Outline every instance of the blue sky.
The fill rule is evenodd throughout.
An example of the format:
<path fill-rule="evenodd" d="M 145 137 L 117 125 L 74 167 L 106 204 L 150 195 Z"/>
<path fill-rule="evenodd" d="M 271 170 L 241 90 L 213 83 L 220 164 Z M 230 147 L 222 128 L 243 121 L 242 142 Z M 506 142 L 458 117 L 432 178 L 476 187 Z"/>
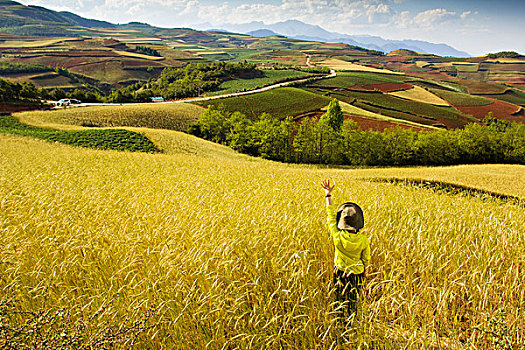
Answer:
<path fill-rule="evenodd" d="M 86 17 L 105 20 L 115 23 L 125 23 L 131 21 L 139 21 L 163 27 L 198 27 L 202 29 L 207 26 L 220 29 L 223 23 L 239 24 L 254 21 L 262 21 L 268 24 L 293 19 L 320 26 L 327 30 L 348 34 L 361 34 L 377 35 L 387 39 L 415 39 L 448 44 L 460 50 L 476 55 L 506 50 L 510 50 L 525 53 L 525 38 L 523 34 L 525 30 L 525 0 L 499 0 L 495 1 L 477 0 L 305 0 L 233 0 L 227 1 L 205 0 L 18 0 L 25 5 L 34 4 L 57 10 L 67 10 Z"/>

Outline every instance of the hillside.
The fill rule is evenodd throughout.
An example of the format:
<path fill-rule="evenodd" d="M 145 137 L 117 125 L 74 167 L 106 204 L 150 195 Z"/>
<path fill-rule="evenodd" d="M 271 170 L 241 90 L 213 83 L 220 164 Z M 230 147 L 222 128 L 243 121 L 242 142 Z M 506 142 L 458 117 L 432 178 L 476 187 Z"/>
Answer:
<path fill-rule="evenodd" d="M 148 82 L 157 80 L 165 68 L 180 68 L 198 62 L 246 62 L 255 64 L 259 72 L 250 76 L 226 76 L 212 88 L 202 90 L 199 81 L 187 81 L 184 85 L 191 86 L 192 91 L 183 93 L 160 89 L 154 90 L 166 99 L 204 95 L 217 95 L 247 90 L 314 73 L 310 70 L 331 68 L 338 71 L 338 77 L 296 87 L 318 95 L 317 99 L 336 98 L 347 104 L 347 117 L 356 121 L 360 128 L 382 130 L 386 127 L 415 123 L 414 128 L 438 127 L 451 129 L 460 128 L 471 122 L 480 122 L 490 113 L 498 119 L 525 122 L 525 56 L 509 52 L 469 58 L 442 57 L 407 49 L 399 49 L 387 54 L 346 44 L 317 42 L 274 36 L 256 36 L 216 31 L 200 31 L 184 28 L 159 28 L 143 23 L 133 22 L 122 25 L 93 21 L 65 13 L 3 1 L 0 14 L 5 20 L 0 32 L 17 34 L 0 34 L 0 77 L 18 83 L 29 82 L 48 91 L 59 88 L 72 96 L 75 90 L 89 90 L 100 95 L 97 99 L 121 102 L 142 101 L 153 92 Z M 325 106 L 316 105 L 294 106 L 293 101 L 275 97 L 267 99 L 268 94 L 253 95 L 245 101 L 263 98 L 281 110 L 277 111 L 271 106 L 256 109 L 256 115 L 266 111 L 281 116 L 300 117 L 317 113 Z M 50 33 L 53 28 L 59 28 L 62 32 Z M 30 32 L 39 36 L 18 35 Z M 247 113 L 237 102 L 231 108 L 237 106 Z"/>
<path fill-rule="evenodd" d="M 136 349 L 202 347 L 208 344 L 231 344 L 238 347 L 277 348 L 281 342 L 293 349 L 314 348 L 337 342 L 344 330 L 338 329 L 332 316 L 330 285 L 333 253 L 324 222 L 324 196 L 318 183 L 328 176 L 338 185 L 333 198 L 338 202 L 348 199 L 359 203 L 365 212 L 365 226 L 372 248 L 372 265 L 368 271 L 363 308 L 364 326 L 349 334 L 339 347 L 347 350 L 365 343 L 423 347 L 446 343 L 448 348 L 460 349 L 466 346 L 489 347 L 492 341 L 474 330 L 474 326 L 490 327 L 489 311 L 513 333 L 523 316 L 520 304 L 523 287 L 516 267 L 523 250 L 522 228 L 525 222 L 521 207 L 489 197 L 445 194 L 422 188 L 369 181 L 378 176 L 412 176 L 430 179 L 441 177 L 496 191 L 503 182 L 514 195 L 522 189 L 524 166 L 458 167 L 431 169 L 338 170 L 291 166 L 236 156 L 230 150 L 175 132 L 152 131 L 173 144 L 181 144 L 184 151 L 156 155 L 124 152 L 87 150 L 29 139 L 0 135 L 0 204 L 0 228 L 5 234 L 0 245 L 3 300 L 10 300 L 8 289 L 19 291 L 13 304 L 2 301 L 3 310 L 19 312 L 28 325 L 11 340 L 20 344 L 28 340 L 35 328 L 41 330 L 40 339 L 60 340 L 57 330 L 75 337 L 80 344 L 116 338 L 124 347 L 134 340 Z M 438 338 L 425 327 L 438 321 L 442 332 Z M 492 259 L 491 283 L 485 283 L 488 257 Z M 1 314 L 4 327 L 16 326 L 16 322 Z M 29 317 L 39 310 L 46 312 L 32 321 Z M 505 319 L 497 315 L 502 306 L 507 312 Z M 427 313 L 428 299 L 436 312 Z M 187 144 L 192 142 L 194 151 L 187 152 Z M 456 297 L 467 292 L 468 300 Z M 460 324 L 454 321 L 459 314 L 463 318 Z"/>
<path fill-rule="evenodd" d="M 78 26 L 90 28 L 113 28 L 117 26 L 108 22 L 84 18 L 75 14 L 68 12 L 58 12 L 44 8 L 45 7 L 31 5 L 27 6 L 21 4 L 15 1 L 0 0 L 0 28 L 13 27 L 27 25 L 63 25 Z"/>

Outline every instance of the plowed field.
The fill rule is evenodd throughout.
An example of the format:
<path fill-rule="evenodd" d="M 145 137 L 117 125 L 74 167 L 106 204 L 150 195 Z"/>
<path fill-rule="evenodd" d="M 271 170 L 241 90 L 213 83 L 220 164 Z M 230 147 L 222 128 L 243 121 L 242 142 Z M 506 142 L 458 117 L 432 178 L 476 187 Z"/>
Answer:
<path fill-rule="evenodd" d="M 349 119 L 355 121 L 357 125 L 360 130 L 366 130 L 383 131 L 386 129 L 391 129 L 396 127 L 400 127 L 406 129 L 412 129 L 418 131 L 424 130 L 429 131 L 426 127 L 425 129 L 397 123 L 387 121 L 372 119 L 364 117 L 354 116 L 345 116 L 345 119 Z"/>
<path fill-rule="evenodd" d="M 513 104 L 498 100 L 492 99 L 494 102 L 493 104 L 481 106 L 457 106 L 456 108 L 462 112 L 473 116 L 481 120 L 491 111 L 495 117 L 499 119 L 511 121 L 516 121 L 525 123 L 525 116 L 521 115 L 512 115 L 519 112 L 522 107 L 517 106 Z"/>

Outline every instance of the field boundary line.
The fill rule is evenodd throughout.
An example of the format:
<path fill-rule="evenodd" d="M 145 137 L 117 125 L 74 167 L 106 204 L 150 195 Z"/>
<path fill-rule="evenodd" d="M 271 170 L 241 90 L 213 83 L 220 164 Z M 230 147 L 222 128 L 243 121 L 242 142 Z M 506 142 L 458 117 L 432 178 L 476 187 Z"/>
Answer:
<path fill-rule="evenodd" d="M 517 196 L 505 194 L 489 190 L 482 189 L 470 186 L 436 180 L 432 180 L 416 178 L 380 177 L 375 178 L 367 177 L 360 180 L 379 183 L 387 183 L 397 185 L 403 185 L 409 187 L 414 187 L 432 190 L 439 193 L 443 193 L 449 195 L 465 195 L 471 197 L 476 197 L 484 200 L 489 199 L 494 199 L 509 203 L 514 204 L 520 207 L 525 207 L 525 198 Z"/>

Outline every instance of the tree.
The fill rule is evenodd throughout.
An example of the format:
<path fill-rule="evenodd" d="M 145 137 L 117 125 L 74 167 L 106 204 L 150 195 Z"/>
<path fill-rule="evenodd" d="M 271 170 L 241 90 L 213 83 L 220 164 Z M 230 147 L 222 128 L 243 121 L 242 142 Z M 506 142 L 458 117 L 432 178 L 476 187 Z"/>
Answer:
<path fill-rule="evenodd" d="M 226 136 L 228 145 L 233 149 L 239 152 L 255 156 L 259 155 L 255 143 L 253 129 L 253 121 L 240 112 L 233 112 L 230 117 L 228 123 L 229 129 Z"/>
<path fill-rule="evenodd" d="M 299 123 L 298 129 L 293 141 L 293 145 L 296 155 L 296 161 L 302 163 L 319 163 L 319 136 L 316 131 L 316 127 L 317 121 L 307 118 L 306 118 Z"/>
<path fill-rule="evenodd" d="M 460 161 L 460 155 L 457 143 L 457 134 L 447 130 L 439 130 L 437 131 L 420 131 L 417 136 L 417 139 L 415 143 L 415 157 L 416 163 L 427 165 L 439 165 L 458 164 Z"/>
<path fill-rule="evenodd" d="M 66 98 L 67 96 L 66 92 L 62 89 L 58 88 L 54 88 L 50 93 L 51 97 L 52 98 L 58 101 L 59 100 Z"/>
<path fill-rule="evenodd" d="M 291 142 L 295 127 L 295 124 L 291 118 L 286 118 L 283 122 L 265 112 L 254 125 L 254 137 L 259 153 L 263 158 L 281 161 L 289 162 L 293 161 L 293 150 Z"/>
<path fill-rule="evenodd" d="M 219 107 L 219 110 L 212 105 L 210 105 L 206 111 L 202 113 L 198 121 L 200 128 L 200 132 L 203 138 L 218 143 L 225 144 L 227 140 L 228 134 L 230 131 L 231 124 L 230 121 L 231 113 L 224 110 L 224 108 Z"/>
<path fill-rule="evenodd" d="M 327 112 L 322 115 L 321 118 L 322 121 L 326 121 L 331 128 L 335 131 L 340 131 L 343 124 L 344 118 L 341 108 L 337 99 L 333 99 L 328 106 Z"/>

